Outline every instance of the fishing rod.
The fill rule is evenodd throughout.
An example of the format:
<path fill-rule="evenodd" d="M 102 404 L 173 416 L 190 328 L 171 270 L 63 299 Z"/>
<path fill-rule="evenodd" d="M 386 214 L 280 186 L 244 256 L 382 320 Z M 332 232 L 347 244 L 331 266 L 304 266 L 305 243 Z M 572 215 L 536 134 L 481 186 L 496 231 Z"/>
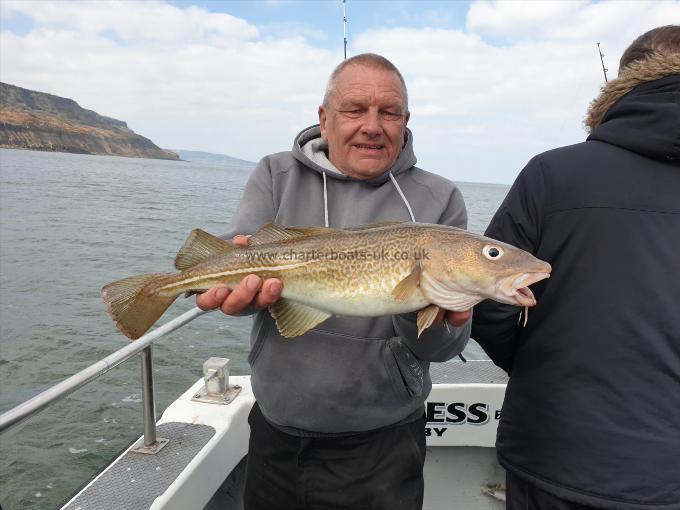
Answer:
<path fill-rule="evenodd" d="M 347 35 L 346 28 L 347 24 L 346 7 L 346 0 L 342 0 L 343 6 L 343 30 L 344 52 L 344 58 L 346 61 L 347 57 Z"/>
<path fill-rule="evenodd" d="M 605 82 L 608 82 L 607 76 L 606 72 L 607 74 L 608 69 L 606 68 L 605 67 L 603 59 L 604 55 L 601 51 L 600 44 L 601 43 L 597 42 L 598 51 L 600 58 L 604 76 L 605 80 Z"/>

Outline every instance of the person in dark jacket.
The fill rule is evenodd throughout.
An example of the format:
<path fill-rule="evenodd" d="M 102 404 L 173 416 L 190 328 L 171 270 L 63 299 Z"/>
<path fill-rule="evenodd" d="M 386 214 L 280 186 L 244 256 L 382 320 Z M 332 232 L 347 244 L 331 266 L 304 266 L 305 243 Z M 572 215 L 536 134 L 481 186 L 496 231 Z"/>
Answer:
<path fill-rule="evenodd" d="M 591 104 L 586 121 L 590 134 L 585 142 L 552 150 L 534 157 L 521 172 L 487 229 L 485 235 L 525 249 L 554 266 L 550 279 L 537 284 L 534 290 L 538 304 L 529 315 L 525 328 L 516 308 L 485 300 L 474 309 L 472 335 L 496 363 L 510 374 L 497 437 L 498 458 L 507 471 L 507 509 L 680 509 L 680 26 L 666 26 L 649 31 L 634 41 L 621 58 L 618 78 L 605 85 L 600 96 Z"/>

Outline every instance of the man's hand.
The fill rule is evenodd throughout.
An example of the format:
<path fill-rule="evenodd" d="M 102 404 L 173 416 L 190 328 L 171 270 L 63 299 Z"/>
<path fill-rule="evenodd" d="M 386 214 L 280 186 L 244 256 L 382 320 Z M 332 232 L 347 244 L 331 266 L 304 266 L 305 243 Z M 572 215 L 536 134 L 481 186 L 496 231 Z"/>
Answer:
<path fill-rule="evenodd" d="M 280 298 L 283 285 L 281 280 L 273 278 L 262 282 L 261 278 L 252 274 L 247 276 L 231 291 L 226 285 L 220 284 L 214 286 L 204 293 L 196 296 L 196 305 L 203 310 L 213 310 L 219 308 L 227 315 L 237 315 L 250 306 L 259 310 L 266 308 L 275 302 Z M 232 242 L 238 246 L 244 247 L 248 245 L 248 236 L 236 235 Z"/>
<path fill-rule="evenodd" d="M 448 310 L 440 309 L 434 321 L 433 320 L 433 325 L 438 324 L 444 320 L 449 324 L 455 327 L 460 327 L 464 325 L 470 318 L 472 313 L 471 309 L 464 311 L 452 311 Z"/>
<path fill-rule="evenodd" d="M 455 327 L 460 327 L 464 325 L 470 318 L 472 314 L 472 309 L 459 312 L 453 311 L 447 311 L 445 319 L 448 323 Z"/>

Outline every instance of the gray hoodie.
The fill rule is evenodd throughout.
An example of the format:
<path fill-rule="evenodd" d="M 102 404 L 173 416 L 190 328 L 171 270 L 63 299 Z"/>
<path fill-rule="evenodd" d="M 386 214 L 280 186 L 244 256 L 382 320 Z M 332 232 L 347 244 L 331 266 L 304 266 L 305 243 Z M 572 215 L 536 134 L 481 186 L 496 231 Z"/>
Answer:
<path fill-rule="evenodd" d="M 423 403 L 431 388 L 429 362 L 450 360 L 463 350 L 469 337 L 469 323 L 461 328 L 434 326 L 416 338 L 415 313 L 396 316 L 372 317 L 332 317 L 300 337 L 291 340 L 281 337 L 269 313 L 262 310 L 254 315 L 249 359 L 253 391 L 264 415 L 274 425 L 291 434 L 317 436 L 345 434 L 372 430 L 417 419 L 423 412 Z M 304 130 L 296 137 L 292 152 L 283 152 L 263 157 L 250 177 L 226 238 L 239 234 L 252 234 L 262 225 L 271 222 L 284 226 L 321 225 L 340 228 L 391 220 L 437 223 L 466 228 L 467 216 L 462 194 L 452 182 L 416 167 L 411 132 L 407 130 L 406 143 L 393 167 L 383 175 L 367 180 L 356 180 L 341 173 L 330 164 L 324 152 L 325 148 L 318 125 Z"/>

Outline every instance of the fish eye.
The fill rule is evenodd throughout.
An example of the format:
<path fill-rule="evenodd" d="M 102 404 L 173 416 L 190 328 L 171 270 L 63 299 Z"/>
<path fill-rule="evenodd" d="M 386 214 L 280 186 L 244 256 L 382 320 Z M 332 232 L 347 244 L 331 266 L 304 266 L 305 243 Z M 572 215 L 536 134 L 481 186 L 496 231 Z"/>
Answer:
<path fill-rule="evenodd" d="M 486 245 L 482 250 L 485 257 L 491 260 L 495 260 L 501 258 L 504 253 L 503 249 L 499 246 L 491 245 Z"/>

